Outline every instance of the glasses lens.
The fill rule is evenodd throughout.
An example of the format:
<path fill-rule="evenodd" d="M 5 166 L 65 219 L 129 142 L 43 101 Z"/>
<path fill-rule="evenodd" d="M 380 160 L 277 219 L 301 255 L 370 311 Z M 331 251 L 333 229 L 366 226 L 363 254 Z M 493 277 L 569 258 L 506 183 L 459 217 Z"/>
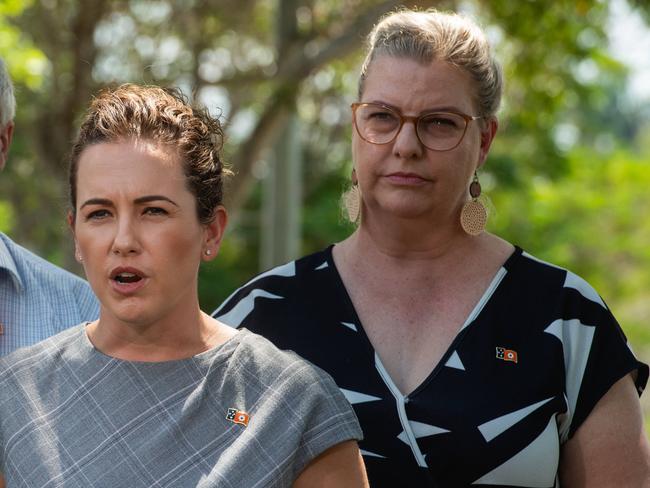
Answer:
<path fill-rule="evenodd" d="M 462 116 L 452 113 L 431 113 L 420 118 L 417 127 L 417 131 L 421 141 L 425 146 L 431 149 L 441 151 L 452 149 L 458 145 L 464 134 L 467 122 Z"/>
<path fill-rule="evenodd" d="M 377 104 L 362 104 L 357 107 L 355 114 L 355 123 L 360 136 L 366 141 L 377 144 L 382 144 L 390 142 L 395 136 L 400 126 L 400 118 L 398 114 L 392 110 Z"/>

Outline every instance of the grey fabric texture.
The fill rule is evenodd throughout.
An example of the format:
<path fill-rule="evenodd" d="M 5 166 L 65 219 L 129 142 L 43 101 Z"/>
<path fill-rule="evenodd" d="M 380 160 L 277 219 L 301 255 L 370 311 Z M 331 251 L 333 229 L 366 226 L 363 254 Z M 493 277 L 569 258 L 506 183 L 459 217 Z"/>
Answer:
<path fill-rule="evenodd" d="M 247 331 L 242 331 L 222 345 L 188 359 L 156 363 L 124 361 L 107 356 L 95 349 L 85 333 L 85 324 L 80 324 L 34 346 L 20 350 L 0 359 L 0 467 L 9 488 L 26 487 L 133 488 L 148 487 L 289 487 L 308 463 L 327 449 L 341 442 L 363 437 L 356 418 L 349 405 L 330 377 L 293 353 L 280 351 L 265 339 Z M 229 408 L 249 415 L 248 425 L 236 423 L 227 418 Z"/>

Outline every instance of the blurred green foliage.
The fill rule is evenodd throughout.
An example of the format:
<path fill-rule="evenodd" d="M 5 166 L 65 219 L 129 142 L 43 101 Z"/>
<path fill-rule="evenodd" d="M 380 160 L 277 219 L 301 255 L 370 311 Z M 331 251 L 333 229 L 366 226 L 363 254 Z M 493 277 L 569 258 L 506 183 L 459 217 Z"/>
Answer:
<path fill-rule="evenodd" d="M 0 232 L 6 233 L 10 231 L 13 226 L 13 208 L 9 202 L 0 200 Z"/>
<path fill-rule="evenodd" d="M 491 197 L 497 212 L 489 225 L 493 231 L 526 249 L 540 258 L 568 268 L 587 279 L 601 294 L 631 337 L 633 343 L 643 347 L 650 346 L 650 246 L 650 220 L 647 216 L 650 205 L 650 161 L 627 150 L 617 149 L 607 154 L 598 153 L 591 148 L 577 147 L 568 154 L 568 174 L 556 181 L 546 178 L 535 178 L 524 188 L 494 191 Z"/>

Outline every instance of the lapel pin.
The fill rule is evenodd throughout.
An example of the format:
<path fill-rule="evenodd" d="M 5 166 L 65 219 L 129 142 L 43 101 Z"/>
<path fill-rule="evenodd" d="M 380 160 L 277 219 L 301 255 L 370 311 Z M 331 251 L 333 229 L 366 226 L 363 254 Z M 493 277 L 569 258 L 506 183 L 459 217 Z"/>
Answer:
<path fill-rule="evenodd" d="M 241 424 L 239 425 L 247 426 L 250 418 L 248 414 L 242 411 L 238 410 L 234 408 L 229 408 L 227 411 L 226 419 L 236 424 Z"/>
<path fill-rule="evenodd" d="M 517 352 L 513 350 L 500 347 L 496 347 L 496 358 L 506 361 L 517 363 L 518 361 L 518 356 Z"/>

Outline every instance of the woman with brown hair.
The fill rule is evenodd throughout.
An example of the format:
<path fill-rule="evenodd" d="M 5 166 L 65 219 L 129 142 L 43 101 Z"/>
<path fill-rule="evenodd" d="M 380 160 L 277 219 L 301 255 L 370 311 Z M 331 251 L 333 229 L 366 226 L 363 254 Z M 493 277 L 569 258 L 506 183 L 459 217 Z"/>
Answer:
<path fill-rule="evenodd" d="M 59 486 L 108 487 L 364 487 L 368 485 L 356 442 L 361 436 L 356 417 L 329 377 L 295 355 L 279 351 L 266 340 L 247 331 L 235 331 L 199 310 L 197 283 L 199 264 L 216 258 L 227 220 L 222 201 L 222 182 L 225 171 L 220 158 L 222 135 L 218 121 L 191 107 L 176 90 L 126 85 L 101 93 L 89 109 L 72 152 L 70 171 L 71 209 L 68 220 L 75 238 L 76 254 L 101 305 L 99 320 L 79 326 L 0 359 L 0 471 L 7 486 L 52 487 Z"/>

